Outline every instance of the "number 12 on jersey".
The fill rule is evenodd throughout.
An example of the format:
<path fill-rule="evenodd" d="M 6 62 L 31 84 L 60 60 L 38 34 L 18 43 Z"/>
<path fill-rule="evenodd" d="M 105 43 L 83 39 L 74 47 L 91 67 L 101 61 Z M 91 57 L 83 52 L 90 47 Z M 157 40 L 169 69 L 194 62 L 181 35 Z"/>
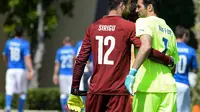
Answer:
<path fill-rule="evenodd" d="M 109 60 L 108 58 L 110 54 L 114 49 L 115 45 L 115 38 L 112 36 L 106 36 L 104 39 L 103 36 L 96 36 L 96 40 L 98 41 L 98 64 L 100 64 L 113 65 L 114 63 L 114 61 L 113 60 Z M 109 40 L 111 43 L 109 48 L 105 53 L 104 55 L 103 53 L 103 49 L 104 47 L 102 46 L 108 46 Z"/>

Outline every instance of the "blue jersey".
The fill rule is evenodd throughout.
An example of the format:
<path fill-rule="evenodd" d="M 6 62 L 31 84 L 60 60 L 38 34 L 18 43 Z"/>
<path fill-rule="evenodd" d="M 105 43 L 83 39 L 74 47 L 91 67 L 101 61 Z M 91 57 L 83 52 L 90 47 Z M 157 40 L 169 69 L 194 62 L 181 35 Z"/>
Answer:
<path fill-rule="evenodd" d="M 8 69 L 15 68 L 25 69 L 24 57 L 27 56 L 31 55 L 30 54 L 30 46 L 29 42 L 25 40 L 22 38 L 12 38 L 14 39 L 7 40 L 6 44 L 5 45 L 3 55 L 7 56 L 8 60 Z"/>
<path fill-rule="evenodd" d="M 184 43 L 182 43 L 178 42 L 177 44 L 180 61 L 177 63 L 176 67 L 176 71 L 174 77 L 177 82 L 183 83 L 189 85 L 188 74 L 191 68 L 192 69 L 197 69 L 198 67 L 197 59 L 196 56 L 196 52 L 194 48 L 193 50 L 193 48 L 189 46 Z"/>
<path fill-rule="evenodd" d="M 73 59 L 75 55 L 75 52 L 73 47 L 71 46 L 64 46 L 62 47 L 57 50 L 56 57 L 56 62 L 60 64 L 59 73 L 59 74 L 64 75 L 72 75 L 73 73 Z"/>
<path fill-rule="evenodd" d="M 83 42 L 82 40 L 80 41 L 78 41 L 75 47 L 75 53 L 77 57 L 78 55 L 80 50 Z M 92 61 L 92 55 L 90 55 L 89 60 L 90 61 Z"/>

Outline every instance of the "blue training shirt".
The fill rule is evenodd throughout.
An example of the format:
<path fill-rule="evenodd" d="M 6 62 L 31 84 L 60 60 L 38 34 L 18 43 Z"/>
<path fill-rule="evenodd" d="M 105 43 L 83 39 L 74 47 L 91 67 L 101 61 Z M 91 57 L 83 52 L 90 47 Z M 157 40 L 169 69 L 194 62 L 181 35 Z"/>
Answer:
<path fill-rule="evenodd" d="M 64 46 L 62 47 L 57 50 L 56 57 L 56 62 L 60 64 L 59 73 L 61 75 L 72 75 L 73 73 L 73 59 L 75 55 L 75 52 L 73 47 L 71 46 Z"/>
<path fill-rule="evenodd" d="M 78 55 L 80 50 L 83 42 L 83 40 L 79 41 L 78 41 L 75 47 L 75 53 L 77 57 Z M 92 54 L 90 54 L 89 59 L 89 61 L 92 61 Z"/>
<path fill-rule="evenodd" d="M 8 69 L 13 69 L 11 68 L 17 69 L 15 68 L 24 69 L 27 67 L 25 67 L 24 58 L 25 56 L 29 56 L 30 54 L 30 46 L 29 42 L 25 40 L 22 38 L 12 38 L 14 39 L 7 40 L 7 41 L 4 48 L 3 55 L 7 56 L 8 60 Z"/>
<path fill-rule="evenodd" d="M 177 83 L 178 82 L 183 83 L 189 85 L 188 74 L 190 70 L 190 69 L 194 69 L 198 68 L 197 58 L 196 57 L 196 53 L 195 49 L 194 49 L 186 44 L 182 42 L 183 43 L 179 42 L 177 44 L 180 61 L 177 63 L 176 67 L 176 71 L 174 77 Z"/>
<path fill-rule="evenodd" d="M 82 42 L 84 41 L 80 40 L 82 41 L 78 41 L 75 47 L 75 51 L 76 57 L 78 55 L 82 45 Z"/>

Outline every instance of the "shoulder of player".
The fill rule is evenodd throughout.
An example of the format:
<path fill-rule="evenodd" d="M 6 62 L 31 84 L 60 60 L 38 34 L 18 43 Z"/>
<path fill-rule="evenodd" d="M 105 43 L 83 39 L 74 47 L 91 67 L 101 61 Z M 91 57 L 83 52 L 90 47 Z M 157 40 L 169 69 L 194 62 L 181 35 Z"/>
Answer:
<path fill-rule="evenodd" d="M 63 46 L 57 49 L 60 51 L 63 50 L 74 50 L 74 47 L 72 46 Z"/>
<path fill-rule="evenodd" d="M 100 19 L 92 23 L 88 28 L 88 29 L 91 28 L 95 27 L 95 26 L 100 24 L 102 21 L 103 20 L 105 19 L 103 18 Z"/>
<path fill-rule="evenodd" d="M 124 24 L 134 24 L 134 22 L 132 22 L 121 17 L 120 17 L 118 18 L 117 19 L 117 20 L 122 22 Z M 103 21 L 109 18 L 104 18 L 104 17 L 96 21 L 92 24 L 91 23 L 91 27 L 97 25 L 98 25 Z"/>
<path fill-rule="evenodd" d="M 12 40 L 13 39 L 8 39 L 7 41 L 6 39 L 6 44 L 9 44 Z"/>
<path fill-rule="evenodd" d="M 76 45 L 76 47 L 80 47 L 82 45 L 83 41 L 83 40 L 79 41 L 78 41 Z"/>
<path fill-rule="evenodd" d="M 121 22 L 123 27 L 126 28 L 133 30 L 135 29 L 135 23 L 125 19 L 121 18 Z"/>
<path fill-rule="evenodd" d="M 30 44 L 30 42 L 23 38 L 21 39 L 21 43 L 26 44 Z"/>
<path fill-rule="evenodd" d="M 28 48 L 29 45 L 30 47 L 30 42 L 24 39 L 23 39 L 21 44 L 26 48 Z"/>
<path fill-rule="evenodd" d="M 138 18 L 136 21 L 136 23 L 142 23 L 140 22 L 144 23 L 145 21 L 145 24 L 147 20 L 148 21 L 151 19 L 149 18 Z"/>
<path fill-rule="evenodd" d="M 131 26 L 136 24 L 135 23 L 128 20 L 122 18 L 122 21 L 126 24 Z"/>
<path fill-rule="evenodd" d="M 75 51 L 75 46 L 74 48 L 71 44 L 71 47 L 70 45 L 68 49 L 74 51 Z"/>
<path fill-rule="evenodd" d="M 183 48 L 189 49 L 188 50 L 190 54 L 192 54 L 196 53 L 196 50 L 192 47 L 186 44 L 184 44 Z"/>
<path fill-rule="evenodd" d="M 196 50 L 192 47 L 188 45 L 187 45 L 189 49 L 190 52 L 191 50 L 191 53 L 196 53 Z"/>
<path fill-rule="evenodd" d="M 62 47 L 58 48 L 56 52 L 59 53 L 61 53 L 59 52 L 63 49 L 63 45 Z"/>
<path fill-rule="evenodd" d="M 147 17 L 145 18 L 138 18 L 136 21 L 136 25 L 137 25 L 140 24 L 138 25 L 143 24 L 147 24 L 148 25 L 155 21 L 156 20 L 152 17 Z"/>

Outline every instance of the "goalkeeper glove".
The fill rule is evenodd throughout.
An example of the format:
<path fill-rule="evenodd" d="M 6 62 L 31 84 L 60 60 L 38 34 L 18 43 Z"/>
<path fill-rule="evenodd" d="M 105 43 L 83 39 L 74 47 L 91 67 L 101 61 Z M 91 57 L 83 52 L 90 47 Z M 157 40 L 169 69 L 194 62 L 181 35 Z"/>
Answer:
<path fill-rule="evenodd" d="M 137 72 L 137 69 L 131 68 L 128 75 L 126 77 L 125 82 L 125 86 L 129 93 L 133 95 L 134 95 L 133 90 L 132 92 L 132 87 L 135 80 L 135 76 Z"/>
<path fill-rule="evenodd" d="M 80 111 L 85 107 L 84 104 L 84 103 L 81 96 L 78 96 L 71 94 L 70 93 L 69 98 L 67 104 L 69 110 L 78 112 L 82 112 Z"/>

